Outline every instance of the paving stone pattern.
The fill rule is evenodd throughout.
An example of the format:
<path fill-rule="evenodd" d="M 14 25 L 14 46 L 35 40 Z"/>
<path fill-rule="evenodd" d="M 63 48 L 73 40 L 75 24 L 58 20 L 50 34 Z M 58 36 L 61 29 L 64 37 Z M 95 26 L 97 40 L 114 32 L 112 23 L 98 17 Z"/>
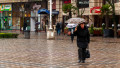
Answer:
<path fill-rule="evenodd" d="M 77 63 L 78 59 L 78 54 L 77 49 L 78 49 L 76 45 L 76 36 L 74 42 L 72 43 L 70 39 L 70 36 L 64 35 L 56 36 L 55 40 L 46 40 L 46 33 L 42 33 L 34 34 L 36 33 L 31 33 L 31 39 L 24 39 L 24 35 L 22 34 L 21 33 L 17 39 L 0 39 L 0 68 L 120 68 L 120 40 L 118 37 L 117 39 L 113 38 L 94 37 L 91 37 L 91 42 L 89 45 L 90 52 L 91 54 L 91 58 L 87 59 L 86 62 L 87 63 Z"/>

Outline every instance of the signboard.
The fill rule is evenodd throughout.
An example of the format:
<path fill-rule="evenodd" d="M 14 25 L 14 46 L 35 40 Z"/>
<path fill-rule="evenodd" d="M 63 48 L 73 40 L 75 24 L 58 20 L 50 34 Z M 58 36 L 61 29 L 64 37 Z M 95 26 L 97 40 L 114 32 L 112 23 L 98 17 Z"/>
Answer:
<path fill-rule="evenodd" d="M 71 0 L 64 0 L 64 4 L 71 3 Z"/>
<path fill-rule="evenodd" d="M 0 11 L 12 11 L 12 5 L 10 4 L 0 4 Z"/>
<path fill-rule="evenodd" d="M 101 13 L 100 8 L 102 7 L 94 7 L 90 9 L 90 13 Z"/>
<path fill-rule="evenodd" d="M 59 14 L 59 11 L 52 11 L 52 14 Z"/>
<path fill-rule="evenodd" d="M 84 8 L 89 7 L 89 0 L 77 0 L 77 7 L 80 8 Z"/>

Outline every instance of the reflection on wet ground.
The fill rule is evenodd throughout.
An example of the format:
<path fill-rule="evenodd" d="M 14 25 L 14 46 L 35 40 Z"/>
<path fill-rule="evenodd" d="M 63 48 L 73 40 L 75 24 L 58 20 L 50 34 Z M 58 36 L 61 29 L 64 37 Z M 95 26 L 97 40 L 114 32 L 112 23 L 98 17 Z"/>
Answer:
<path fill-rule="evenodd" d="M 66 35 L 56 36 L 56 39 L 54 40 L 46 40 L 46 34 L 44 33 L 40 33 L 36 35 L 33 33 L 31 33 L 31 39 L 24 39 L 24 35 L 20 34 L 18 39 L 0 39 L 0 68 L 120 68 L 120 39 L 110 38 L 95 37 L 91 37 L 91 43 L 89 44 L 90 48 L 91 58 L 87 59 L 86 62 L 87 63 L 77 63 L 78 58 L 77 57 L 78 55 L 77 51 L 76 40 L 72 43 L 69 36 Z"/>

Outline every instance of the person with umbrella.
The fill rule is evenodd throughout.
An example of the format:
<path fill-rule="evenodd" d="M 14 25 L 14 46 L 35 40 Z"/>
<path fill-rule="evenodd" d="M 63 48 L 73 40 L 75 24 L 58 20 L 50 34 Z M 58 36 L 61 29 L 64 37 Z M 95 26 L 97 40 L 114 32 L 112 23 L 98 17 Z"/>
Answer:
<path fill-rule="evenodd" d="M 73 33 L 75 29 L 75 27 L 78 25 L 76 24 L 67 24 L 67 26 L 65 27 L 69 28 L 69 32 L 71 32 L 71 40 L 73 43 L 74 38 L 74 34 Z"/>
<path fill-rule="evenodd" d="M 85 22 L 81 22 L 83 21 L 79 22 L 79 24 L 75 29 L 74 33 L 73 34 L 77 36 L 77 40 L 78 52 L 78 60 L 79 58 L 78 62 L 81 63 L 79 62 L 85 63 L 86 55 L 86 48 L 87 48 L 90 41 L 90 36 L 87 26 L 85 26 Z M 69 36 L 71 33 L 72 32 L 68 32 Z"/>
<path fill-rule="evenodd" d="M 70 27 L 71 34 L 71 38 L 72 44 L 74 39 L 74 34 L 73 33 L 75 29 L 75 27 L 71 28 Z"/>

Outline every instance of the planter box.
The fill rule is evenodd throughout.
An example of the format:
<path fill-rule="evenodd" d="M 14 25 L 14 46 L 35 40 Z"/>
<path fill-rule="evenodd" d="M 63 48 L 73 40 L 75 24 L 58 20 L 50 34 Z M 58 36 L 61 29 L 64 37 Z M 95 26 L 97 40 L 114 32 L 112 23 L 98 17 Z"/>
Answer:
<path fill-rule="evenodd" d="M 68 29 L 64 29 L 64 35 L 68 33 Z"/>
<path fill-rule="evenodd" d="M 103 36 L 106 37 L 114 37 L 114 31 L 111 29 L 104 29 L 103 32 Z"/>
<path fill-rule="evenodd" d="M 94 30 L 93 33 L 94 36 L 102 36 L 102 30 Z"/>
<path fill-rule="evenodd" d="M 120 30 L 118 30 L 118 37 L 120 37 Z"/>
<path fill-rule="evenodd" d="M 0 38 L 17 38 L 19 34 L 11 33 L 0 33 Z"/>

